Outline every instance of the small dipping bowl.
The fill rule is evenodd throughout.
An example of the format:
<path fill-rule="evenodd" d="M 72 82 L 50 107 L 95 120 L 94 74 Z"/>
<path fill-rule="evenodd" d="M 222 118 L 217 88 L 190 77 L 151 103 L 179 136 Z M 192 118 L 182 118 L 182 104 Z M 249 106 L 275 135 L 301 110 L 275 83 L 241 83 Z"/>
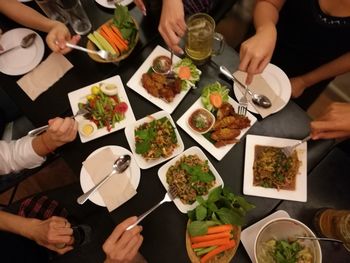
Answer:
<path fill-rule="evenodd" d="M 170 72 L 172 63 L 170 57 L 169 57 L 162 55 L 155 58 L 152 63 L 152 69 L 155 73 L 162 74 L 166 74 Z"/>
<path fill-rule="evenodd" d="M 94 135 L 97 131 L 98 130 L 97 125 L 93 122 L 88 120 L 84 120 L 79 122 L 79 126 L 78 129 L 80 134 L 85 137 L 90 137 Z"/>
<path fill-rule="evenodd" d="M 209 111 L 203 108 L 199 108 L 192 112 L 192 113 L 188 119 L 188 124 L 192 130 L 198 133 L 202 134 L 206 133 L 211 130 L 215 122 L 215 118 L 213 114 Z"/>

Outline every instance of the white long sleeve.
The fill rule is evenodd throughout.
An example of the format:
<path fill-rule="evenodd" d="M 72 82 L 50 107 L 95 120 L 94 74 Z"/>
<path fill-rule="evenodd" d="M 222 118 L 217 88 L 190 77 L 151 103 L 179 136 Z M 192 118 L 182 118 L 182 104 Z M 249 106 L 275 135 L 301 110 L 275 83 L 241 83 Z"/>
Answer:
<path fill-rule="evenodd" d="M 46 159 L 36 154 L 32 146 L 33 137 L 26 136 L 16 140 L 9 142 L 4 141 L 0 141 L 0 175 L 7 174 L 11 172 L 16 172 L 26 168 L 34 168 L 41 165 Z"/>

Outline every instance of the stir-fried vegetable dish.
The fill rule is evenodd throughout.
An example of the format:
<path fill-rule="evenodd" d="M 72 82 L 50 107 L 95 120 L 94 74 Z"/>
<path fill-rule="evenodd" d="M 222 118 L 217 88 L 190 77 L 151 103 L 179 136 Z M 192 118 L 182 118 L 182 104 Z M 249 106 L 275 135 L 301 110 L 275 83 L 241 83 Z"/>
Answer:
<path fill-rule="evenodd" d="M 254 176 L 253 184 L 256 186 L 260 186 L 268 188 L 273 188 L 289 190 L 295 190 L 296 178 L 300 164 L 296 151 L 294 151 L 292 155 L 288 157 L 282 152 L 281 148 L 275 147 L 263 146 L 255 145 L 255 158 L 253 166 L 253 170 Z"/>
<path fill-rule="evenodd" d="M 96 85 L 91 88 L 91 93 L 87 97 L 87 102 L 78 104 L 79 109 L 82 108 L 86 109 L 89 113 L 85 114 L 84 117 L 95 123 L 99 129 L 105 127 L 106 127 L 108 131 L 115 127 L 115 124 L 121 121 L 125 118 L 125 113 L 128 109 L 128 105 L 124 102 L 120 100 L 118 94 L 112 95 L 110 96 L 104 93 L 102 87 L 105 83 L 101 83 L 98 85 Z M 111 90 L 113 85 L 117 90 L 117 87 L 113 84 L 108 84 L 109 90 Z"/>
<path fill-rule="evenodd" d="M 285 240 L 278 240 L 272 239 L 262 244 L 262 247 L 258 254 L 259 263 L 310 263 L 314 262 L 313 260 L 313 256 L 309 248 L 304 246 L 297 241 L 290 242 Z"/>
<path fill-rule="evenodd" d="M 208 194 L 210 188 L 212 188 L 215 184 L 215 177 L 209 167 L 207 160 L 202 160 L 196 155 L 187 155 L 189 156 L 184 156 L 173 165 L 169 168 L 166 174 L 167 183 L 171 186 L 173 185 L 176 190 L 181 201 L 185 204 L 191 204 L 196 201 L 196 197 Z"/>
<path fill-rule="evenodd" d="M 136 153 L 141 154 L 146 160 L 157 159 L 161 157 L 166 158 L 170 156 L 173 152 L 176 147 L 178 147 L 177 138 L 174 128 L 170 121 L 168 117 L 163 117 L 163 118 L 149 122 L 146 122 L 135 129 Z"/>

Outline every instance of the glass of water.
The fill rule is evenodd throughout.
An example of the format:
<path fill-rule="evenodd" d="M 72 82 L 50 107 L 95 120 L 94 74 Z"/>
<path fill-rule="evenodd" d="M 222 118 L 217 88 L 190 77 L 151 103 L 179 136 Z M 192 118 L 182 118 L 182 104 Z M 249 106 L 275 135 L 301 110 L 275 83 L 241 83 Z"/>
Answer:
<path fill-rule="evenodd" d="M 63 0 L 58 0 L 58 5 L 59 5 L 61 10 L 62 10 L 68 15 L 68 19 L 71 26 L 75 33 L 80 35 L 84 35 L 90 32 L 92 25 L 80 1 L 81 0 L 69 0 L 71 1 Z"/>

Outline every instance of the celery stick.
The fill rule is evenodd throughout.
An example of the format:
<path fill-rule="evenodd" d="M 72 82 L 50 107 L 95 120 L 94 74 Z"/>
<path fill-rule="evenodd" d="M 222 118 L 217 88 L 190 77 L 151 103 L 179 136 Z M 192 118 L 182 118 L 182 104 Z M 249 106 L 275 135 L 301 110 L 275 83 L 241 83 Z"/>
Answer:
<path fill-rule="evenodd" d="M 196 252 L 196 255 L 199 256 L 206 254 L 211 251 L 215 249 L 216 248 L 218 247 L 216 246 L 210 246 L 212 247 L 208 247 L 204 249 L 203 249 L 200 251 Z"/>

